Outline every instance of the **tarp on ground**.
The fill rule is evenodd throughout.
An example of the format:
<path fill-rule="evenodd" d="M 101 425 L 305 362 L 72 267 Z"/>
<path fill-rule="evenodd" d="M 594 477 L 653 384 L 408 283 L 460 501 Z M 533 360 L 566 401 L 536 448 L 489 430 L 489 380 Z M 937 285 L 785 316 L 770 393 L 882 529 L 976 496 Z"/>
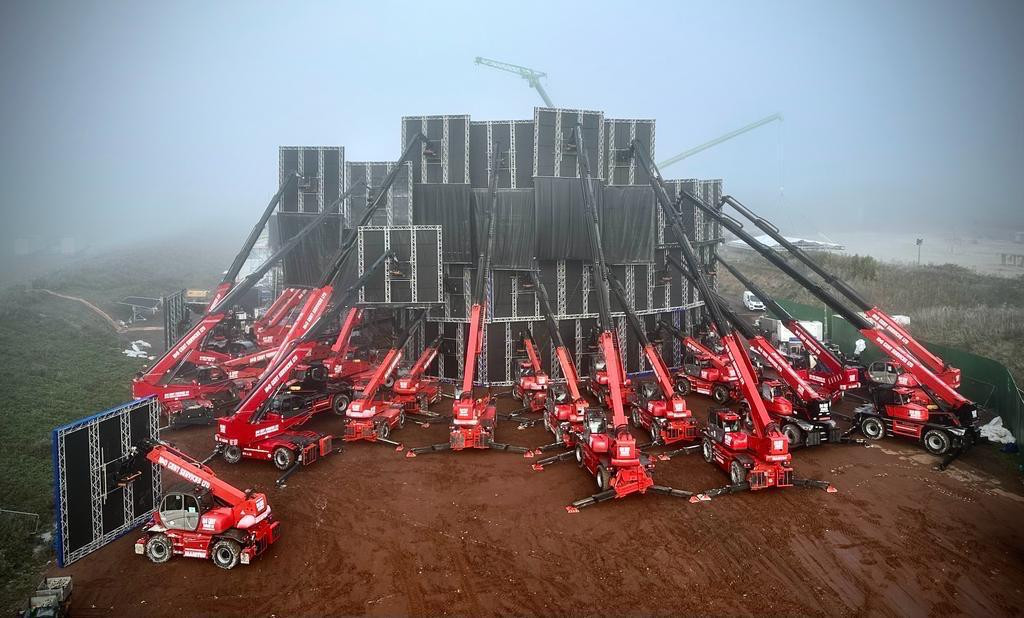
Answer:
<path fill-rule="evenodd" d="M 497 193 L 496 235 L 492 259 L 492 268 L 520 270 L 531 269 L 536 252 L 536 239 L 534 190 L 530 189 L 499 189 Z M 477 251 L 481 250 L 486 239 L 485 219 L 484 214 L 490 206 L 490 194 L 488 189 L 473 189 L 474 217 L 477 233 Z"/>
<path fill-rule="evenodd" d="M 475 262 L 471 222 L 472 211 L 471 200 L 472 195 L 469 184 L 415 184 L 414 189 L 414 225 L 441 225 L 443 241 L 443 262 L 471 263 Z"/>

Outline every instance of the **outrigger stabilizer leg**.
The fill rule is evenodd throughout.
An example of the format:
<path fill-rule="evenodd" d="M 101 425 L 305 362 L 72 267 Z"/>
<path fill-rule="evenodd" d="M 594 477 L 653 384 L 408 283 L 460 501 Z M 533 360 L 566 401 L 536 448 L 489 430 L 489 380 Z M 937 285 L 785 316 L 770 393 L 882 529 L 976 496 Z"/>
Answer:
<path fill-rule="evenodd" d="M 446 442 L 444 443 L 440 443 L 412 448 L 407 450 L 406 455 L 407 459 L 422 454 L 440 452 L 452 450 L 451 442 Z"/>
<path fill-rule="evenodd" d="M 543 471 L 544 466 L 573 458 L 575 454 L 575 450 L 571 450 L 541 459 L 535 462 L 531 467 L 536 471 Z"/>

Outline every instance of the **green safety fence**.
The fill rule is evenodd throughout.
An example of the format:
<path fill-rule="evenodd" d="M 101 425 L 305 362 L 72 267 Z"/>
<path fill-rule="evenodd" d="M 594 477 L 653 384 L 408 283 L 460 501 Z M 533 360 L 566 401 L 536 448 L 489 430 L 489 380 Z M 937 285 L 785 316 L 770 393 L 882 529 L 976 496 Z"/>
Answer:
<path fill-rule="evenodd" d="M 995 360 L 952 347 L 921 342 L 931 351 L 951 365 L 961 369 L 961 393 L 979 405 L 1002 417 L 1003 422 L 1019 442 L 1024 442 L 1024 395 L 1007 368 Z M 825 338 L 837 346 L 848 356 L 852 356 L 856 341 L 864 338 L 848 321 L 820 306 L 814 306 L 788 301 L 777 301 L 798 320 L 822 321 Z M 867 347 L 860 357 L 865 363 L 884 358 L 884 354 L 870 341 L 865 340 Z"/>

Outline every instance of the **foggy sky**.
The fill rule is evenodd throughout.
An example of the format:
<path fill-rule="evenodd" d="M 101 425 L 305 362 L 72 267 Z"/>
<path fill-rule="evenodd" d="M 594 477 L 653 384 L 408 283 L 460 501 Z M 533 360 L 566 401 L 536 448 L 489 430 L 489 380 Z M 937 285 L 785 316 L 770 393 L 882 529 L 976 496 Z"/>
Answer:
<path fill-rule="evenodd" d="M 348 160 L 386 160 L 398 157 L 401 115 L 470 113 L 474 119 L 528 119 L 541 100 L 522 79 L 472 64 L 478 54 L 547 71 L 546 87 L 557 106 L 604 110 L 609 117 L 656 118 L 659 160 L 779 110 L 785 124 L 762 128 L 665 170 L 667 178 L 724 177 L 727 192 L 774 217 L 783 228 L 806 232 L 887 220 L 995 224 L 1024 228 L 1024 205 L 1018 195 L 1018 177 L 1024 166 L 1022 2 L 649 3 L 595 2 L 247 3 L 19 2 L 0 4 L 0 136 L 0 206 L 4 214 L 0 240 L 7 256 L 14 238 L 74 238 L 79 243 L 225 226 L 248 227 L 276 187 L 278 145 L 344 145 Z"/>

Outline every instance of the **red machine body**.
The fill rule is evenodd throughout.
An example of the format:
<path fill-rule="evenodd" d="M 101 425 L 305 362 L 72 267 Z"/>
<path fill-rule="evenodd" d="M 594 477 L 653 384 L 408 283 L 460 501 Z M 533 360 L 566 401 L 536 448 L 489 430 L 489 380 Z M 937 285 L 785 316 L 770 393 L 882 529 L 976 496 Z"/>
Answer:
<path fill-rule="evenodd" d="M 392 443 L 389 437 L 393 429 L 402 429 L 406 420 L 404 406 L 390 398 L 378 397 L 385 384 L 392 381 L 403 354 L 403 350 L 425 319 L 427 312 L 421 311 L 418 316 L 388 351 L 355 401 L 351 404 L 346 412 L 346 421 L 344 435 L 344 441 L 366 440 Z"/>
<path fill-rule="evenodd" d="M 439 379 L 423 375 L 426 370 L 436 358 L 439 352 L 442 339 L 439 335 L 435 340 L 426 346 L 420 356 L 407 374 L 396 379 L 392 388 L 393 395 L 392 399 L 396 404 L 401 405 L 406 412 L 413 412 L 427 410 L 429 406 L 440 400 L 441 394 Z"/>
<path fill-rule="evenodd" d="M 737 399 L 739 395 L 737 375 L 726 355 L 716 353 L 691 336 L 687 335 L 667 322 L 663 321 L 659 325 L 673 334 L 682 342 L 685 349 L 682 367 L 674 375 L 675 388 L 680 394 L 685 395 L 694 392 L 711 397 L 716 403 L 723 404 L 731 399 Z"/>
<path fill-rule="evenodd" d="M 273 364 L 231 416 L 219 420 L 215 439 L 226 462 L 236 463 L 245 458 L 271 461 L 279 469 L 287 473 L 279 482 L 300 465 L 307 465 L 332 451 L 332 438 L 328 435 L 314 432 L 293 430 L 315 415 L 328 410 L 343 414 L 352 398 L 352 388 L 348 382 L 332 380 L 323 365 L 307 363 L 311 355 L 326 348 L 319 340 L 322 332 L 331 324 L 353 296 L 390 257 L 385 253 L 345 293 L 331 309 L 322 313 L 302 335 L 288 343 L 288 353 Z"/>
<path fill-rule="evenodd" d="M 143 535 L 135 542 L 135 552 L 157 563 L 165 562 L 175 555 L 213 560 L 218 567 L 230 569 L 239 564 L 249 564 L 279 538 L 278 526 L 265 495 L 261 493 L 244 492 L 218 479 L 211 469 L 167 444 L 154 445 L 146 454 L 146 459 L 182 477 L 189 485 L 165 491 L 158 510 L 143 528 Z M 135 476 L 130 476 L 121 483 L 131 482 Z"/>
<path fill-rule="evenodd" d="M 725 260 L 719 258 L 718 263 L 725 267 L 740 283 L 762 300 L 768 311 L 775 315 L 800 341 L 804 354 L 817 359 L 818 363 L 813 366 L 808 357 L 802 367 L 794 368 L 801 379 L 814 385 L 815 390 L 825 395 L 834 402 L 839 401 L 847 390 L 856 389 L 860 384 L 858 368 L 845 365 L 834 353 L 811 333 L 795 318 L 761 288 Z"/>
<path fill-rule="evenodd" d="M 871 388 L 874 403 L 858 408 L 854 422 L 868 439 L 877 440 L 887 435 L 909 437 L 919 440 L 930 453 L 946 457 L 939 467 L 944 467 L 977 440 L 978 420 L 976 404 L 957 392 L 951 384 L 958 379 L 955 371 L 947 366 L 939 376 L 904 346 L 904 342 L 847 307 L 819 285 L 810 280 L 785 261 L 776 251 L 765 246 L 746 232 L 738 222 L 708 206 L 698 199 L 682 191 L 696 206 L 715 219 L 855 327 L 866 339 L 874 343 L 891 361 L 915 379 L 917 392 L 904 397 L 900 390 L 887 386 Z M 753 213 L 733 198 L 726 196 L 722 201 L 731 205 L 806 264 L 814 264 L 813 269 L 859 306 L 871 307 L 845 284 L 827 273 L 803 252 L 779 234 L 777 228 Z M 925 400 L 930 400 L 936 405 L 934 410 L 920 404 Z"/>
<path fill-rule="evenodd" d="M 697 424 L 683 397 L 677 390 L 668 367 L 655 345 L 647 335 L 644 326 L 629 305 L 627 295 L 617 280 L 610 273 L 608 277 L 611 291 L 615 294 L 624 311 L 627 322 L 642 346 L 645 356 L 653 371 L 654 382 L 641 383 L 637 389 L 637 398 L 631 402 L 633 424 L 649 433 L 653 443 L 669 445 L 680 442 L 692 443 L 698 439 Z"/>
<path fill-rule="evenodd" d="M 577 437 L 583 434 L 585 417 L 589 404 L 582 394 L 579 384 L 579 376 L 574 362 L 565 344 L 552 310 L 546 288 L 535 270 L 531 270 L 530 274 L 550 336 L 555 344 L 556 358 L 565 381 L 565 386 L 551 384 L 545 401 L 544 418 L 545 426 L 555 438 L 553 445 L 575 449 Z"/>
<path fill-rule="evenodd" d="M 545 408 L 546 399 L 550 380 L 548 375 L 543 371 L 540 358 L 533 340 L 529 332 L 520 333 L 520 339 L 526 354 L 526 359 L 519 363 L 519 374 L 517 382 L 512 391 L 513 397 L 523 402 L 525 407 L 531 412 L 542 412 Z"/>

